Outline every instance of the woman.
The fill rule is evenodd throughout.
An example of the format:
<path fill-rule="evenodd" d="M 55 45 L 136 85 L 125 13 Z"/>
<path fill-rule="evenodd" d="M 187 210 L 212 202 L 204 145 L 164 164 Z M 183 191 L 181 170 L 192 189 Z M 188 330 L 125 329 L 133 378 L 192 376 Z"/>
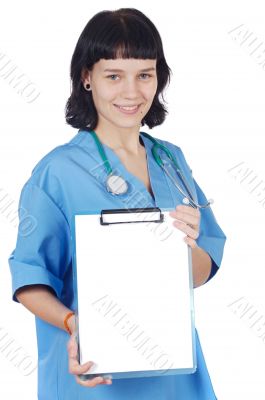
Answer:
<path fill-rule="evenodd" d="M 114 11 L 104 11 L 97 14 L 86 25 L 76 45 L 71 64 L 72 92 L 66 107 L 66 121 L 80 131 L 67 143 L 57 147 L 47 154 L 34 168 L 31 176 L 22 189 L 19 206 L 21 225 L 23 218 L 23 209 L 27 211 L 36 223 L 27 234 L 18 234 L 16 247 L 9 259 L 13 283 L 13 300 L 18 301 L 35 314 L 38 344 L 38 399 L 43 400 L 94 399 L 137 400 L 150 399 L 209 400 L 216 399 L 203 357 L 198 337 L 196 332 L 197 369 L 195 374 L 110 380 L 98 378 L 83 381 L 77 376 L 89 370 L 91 362 L 79 366 L 77 359 L 77 346 L 75 340 L 75 322 L 76 300 L 73 292 L 71 242 L 69 225 L 73 215 L 81 210 L 139 207 L 158 207 L 172 208 L 171 215 L 174 226 L 186 234 L 185 241 L 192 249 L 194 287 L 202 285 L 214 275 L 221 263 L 225 238 L 210 208 L 199 210 L 182 203 L 183 197 L 164 172 L 155 162 L 151 153 L 152 142 L 138 130 L 145 124 L 150 128 L 163 124 L 167 111 L 159 98 L 170 79 L 170 70 L 165 60 L 161 39 L 157 30 L 151 21 L 137 9 L 122 9 Z M 121 195 L 113 195 L 106 190 L 105 184 L 107 176 L 93 134 L 97 136 L 113 169 L 129 183 L 129 191 Z M 199 204 L 206 203 L 206 198 L 195 180 L 180 148 L 172 143 L 157 139 L 161 143 L 167 146 L 175 156 Z"/>

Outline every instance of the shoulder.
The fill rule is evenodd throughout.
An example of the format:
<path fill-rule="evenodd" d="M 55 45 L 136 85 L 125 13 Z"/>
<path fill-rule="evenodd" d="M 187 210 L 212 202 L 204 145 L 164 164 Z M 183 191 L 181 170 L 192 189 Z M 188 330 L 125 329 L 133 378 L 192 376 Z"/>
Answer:
<path fill-rule="evenodd" d="M 158 143 L 163 145 L 170 149 L 171 150 L 178 152 L 181 152 L 181 148 L 177 145 L 176 144 L 166 140 L 152 135 L 153 139 L 155 139 Z"/>
<path fill-rule="evenodd" d="M 31 174 L 23 185 L 21 192 L 21 197 L 30 201 L 34 198 L 34 201 L 53 202 L 55 206 L 62 210 L 64 202 L 64 189 L 68 184 L 69 177 L 73 168 L 74 163 L 80 158 L 80 152 L 82 152 L 82 148 L 75 142 L 75 137 L 68 142 L 57 146 L 44 155 L 33 167 Z"/>
<path fill-rule="evenodd" d="M 80 152 L 80 147 L 78 146 L 77 135 L 68 142 L 60 145 L 59 145 L 52 149 L 41 158 L 33 167 L 31 175 L 27 181 L 38 186 L 42 187 L 44 183 L 48 177 L 56 177 L 61 178 L 66 175 L 71 161 L 74 157 L 76 153 Z"/>
<path fill-rule="evenodd" d="M 175 156 L 180 165 L 180 167 L 187 171 L 188 173 L 192 173 L 192 171 L 181 148 L 181 147 L 174 143 L 167 140 L 162 139 L 154 136 L 152 134 L 153 139 L 154 139 L 160 144 L 164 146 L 168 149 L 169 149 L 173 156 Z"/>

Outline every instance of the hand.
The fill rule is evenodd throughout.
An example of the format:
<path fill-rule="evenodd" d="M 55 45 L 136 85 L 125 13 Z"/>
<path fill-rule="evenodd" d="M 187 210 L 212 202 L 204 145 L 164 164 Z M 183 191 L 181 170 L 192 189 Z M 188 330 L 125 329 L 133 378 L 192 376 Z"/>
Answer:
<path fill-rule="evenodd" d="M 200 215 L 200 210 L 187 205 L 178 205 L 175 210 L 169 213 L 170 216 L 176 219 L 173 223 L 173 227 L 174 226 L 188 235 L 184 239 L 185 243 L 186 243 L 192 248 L 197 248 L 198 246 L 195 240 L 199 237 Z"/>
<path fill-rule="evenodd" d="M 78 377 L 79 374 L 83 374 L 89 370 L 93 364 L 92 360 L 81 365 L 80 365 L 77 358 L 78 352 L 78 348 L 75 335 L 76 334 L 75 329 L 75 320 L 74 316 L 68 319 L 68 324 L 71 330 L 72 334 L 68 342 L 67 347 L 69 359 L 69 372 L 76 376 L 76 382 L 81 385 L 87 387 L 94 387 L 100 384 L 111 384 L 113 380 L 109 379 L 105 379 L 101 377 L 97 377 L 83 381 Z"/>

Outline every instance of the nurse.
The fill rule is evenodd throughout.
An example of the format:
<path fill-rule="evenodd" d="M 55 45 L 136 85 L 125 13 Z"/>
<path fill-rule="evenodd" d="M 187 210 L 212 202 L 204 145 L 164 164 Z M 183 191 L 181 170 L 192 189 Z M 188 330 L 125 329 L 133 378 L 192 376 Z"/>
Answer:
<path fill-rule="evenodd" d="M 156 163 L 151 153 L 152 143 L 140 130 L 146 124 L 150 129 L 162 124 L 165 119 L 167 111 L 161 99 L 162 94 L 170 78 L 170 69 L 166 62 L 160 36 L 154 24 L 142 13 L 135 9 L 124 8 L 120 10 L 99 12 L 87 23 L 78 41 L 71 60 L 72 91 L 66 106 L 66 122 L 79 130 L 70 141 L 53 149 L 40 160 L 22 189 L 19 204 L 19 226 L 16 246 L 9 258 L 9 262 L 12 279 L 13 300 L 21 303 L 35 315 L 38 349 L 38 400 L 98 400 L 212 400 L 216 399 L 196 330 L 197 371 L 192 374 L 106 380 L 99 378 L 81 381 L 77 375 L 90 370 L 92 359 L 81 366 L 77 359 L 77 346 L 75 340 L 75 323 L 76 301 L 73 290 L 70 222 L 73 215 L 83 210 L 147 207 L 171 208 L 172 225 L 186 234 L 185 241 L 192 249 L 194 288 L 202 285 L 211 279 L 220 267 L 226 237 L 218 224 L 210 207 L 200 210 L 182 203 L 183 197 L 165 173 Z M 92 135 L 92 131 L 96 134 L 102 145 L 113 171 L 128 182 L 128 191 L 121 195 L 112 195 L 106 188 L 107 173 Z M 175 144 L 156 138 L 158 142 L 168 147 L 175 157 L 199 204 L 206 204 L 206 197 L 195 179 L 181 149 Z M 35 223 L 25 229 L 22 215 L 25 209 Z"/>

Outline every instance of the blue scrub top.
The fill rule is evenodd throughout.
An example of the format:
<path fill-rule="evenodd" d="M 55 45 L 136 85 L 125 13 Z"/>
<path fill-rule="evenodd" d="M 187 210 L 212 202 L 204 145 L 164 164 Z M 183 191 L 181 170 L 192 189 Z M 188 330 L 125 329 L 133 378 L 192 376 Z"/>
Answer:
<path fill-rule="evenodd" d="M 73 290 L 72 269 L 72 254 L 70 224 L 74 214 L 86 210 L 146 207 L 174 208 L 182 202 L 183 197 L 155 161 L 151 152 L 152 142 L 140 133 L 141 142 L 145 145 L 150 180 L 154 196 L 149 193 L 142 181 L 128 171 L 112 149 L 103 144 L 104 149 L 114 171 L 124 177 L 129 184 L 129 192 L 120 196 L 114 196 L 107 192 L 105 182 L 107 176 L 95 143 L 91 134 L 84 130 L 80 130 L 69 142 L 55 148 L 40 160 L 33 170 L 31 176 L 22 188 L 19 204 L 19 226 L 16 246 L 9 258 L 9 262 L 12 278 L 13 301 L 17 301 L 15 294 L 16 290 L 26 285 L 41 284 L 50 286 L 61 301 L 69 308 L 75 310 L 76 306 Z M 76 383 L 75 377 L 68 372 L 68 360 L 67 345 L 69 334 L 35 316 L 38 348 L 38 400 L 98 400 L 216 400 L 196 330 L 197 371 L 192 374 L 119 379 L 113 379 L 112 385 L 100 385 L 94 388 L 85 388 Z M 211 208 L 201 210 L 200 236 L 195 242 L 209 254 L 212 260 L 212 272 L 210 278 L 214 275 L 221 263 L 226 238 L 215 218 Z M 172 143 L 155 138 L 161 143 L 167 146 L 175 156 L 199 203 L 206 203 L 206 197 L 195 180 L 180 148 Z"/>

